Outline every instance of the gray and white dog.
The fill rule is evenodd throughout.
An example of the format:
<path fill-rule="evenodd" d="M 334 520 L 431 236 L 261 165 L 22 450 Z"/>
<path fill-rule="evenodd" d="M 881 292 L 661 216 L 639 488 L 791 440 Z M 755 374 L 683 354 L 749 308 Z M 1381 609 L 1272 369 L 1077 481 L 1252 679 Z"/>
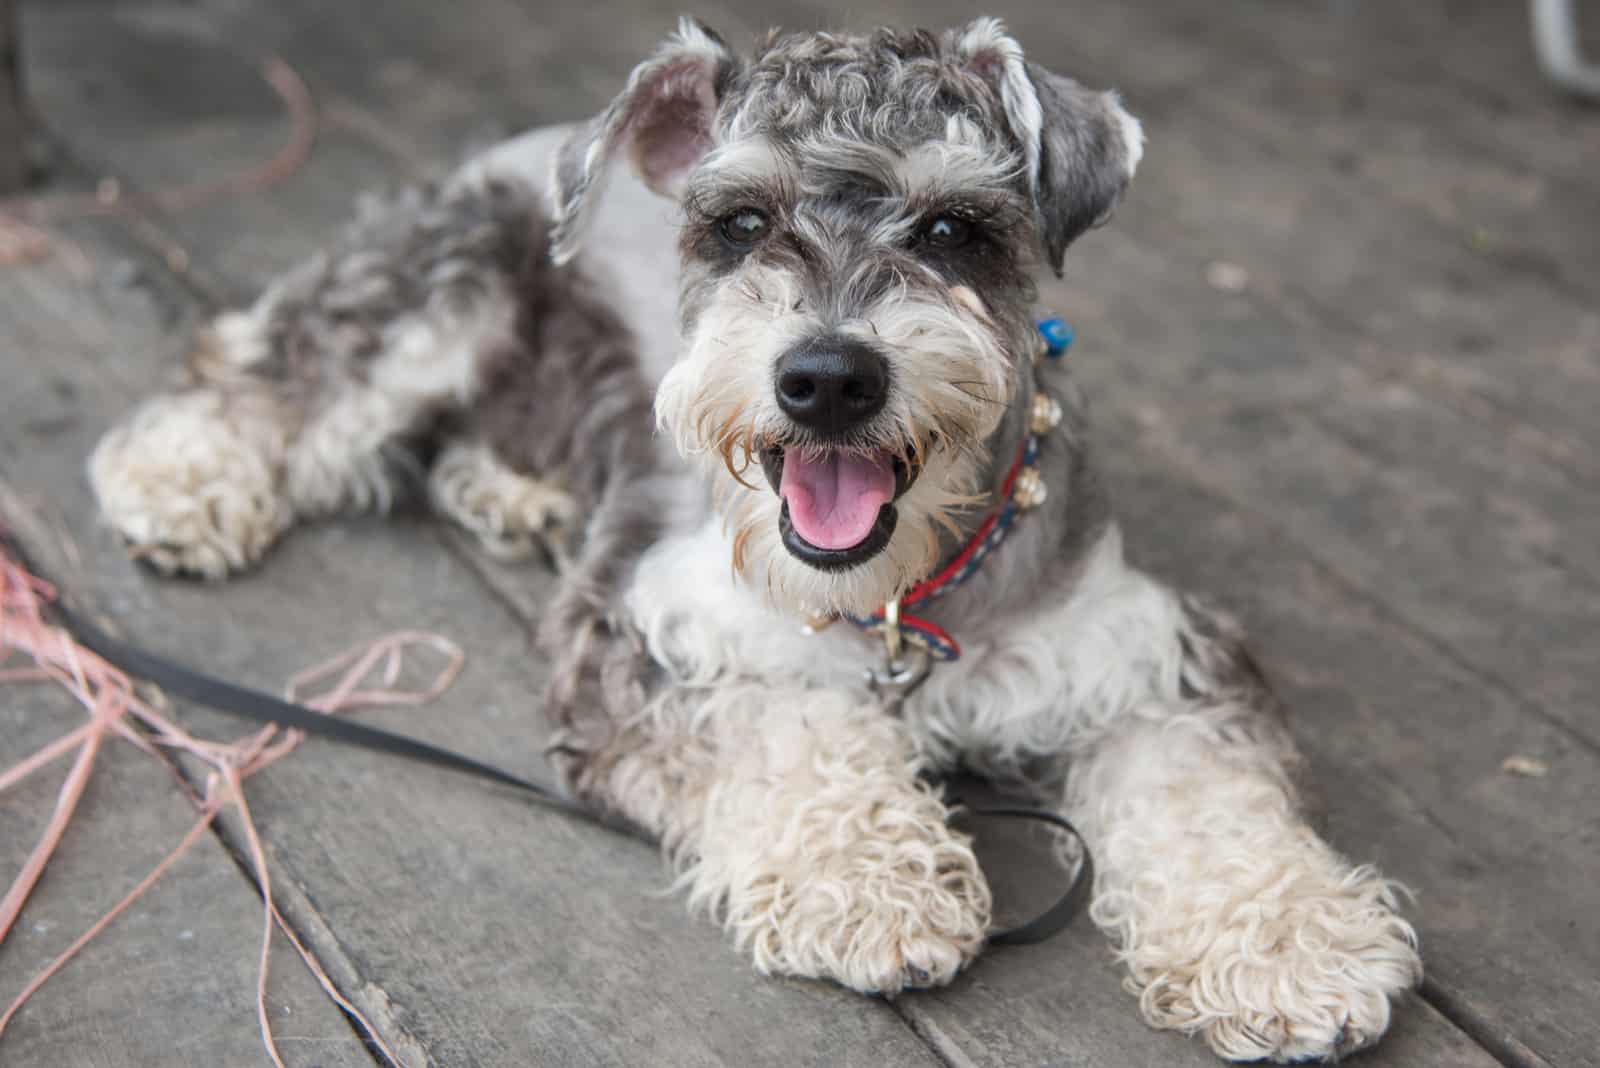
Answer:
<path fill-rule="evenodd" d="M 1307 826 L 1296 784 L 1299 761 L 1280 712 L 1227 618 L 1129 568 L 1087 448 L 1082 404 L 1061 368 L 1037 359 L 1034 270 L 1060 267 L 1068 244 L 1110 213 L 1141 158 L 1142 130 L 1116 99 L 1033 65 L 994 19 L 946 32 L 770 35 L 743 58 L 705 27 L 686 20 L 598 118 L 574 128 L 539 131 L 493 149 L 438 186 L 414 190 L 364 215 L 342 245 L 281 279 L 250 309 L 218 317 L 196 345 L 186 388 L 150 399 L 100 442 L 89 468 L 104 514 L 139 556 L 160 569 L 220 577 L 254 563 L 297 518 L 389 506 L 412 489 L 504 556 L 554 544 L 564 575 L 540 640 L 556 669 L 544 704 L 558 728 L 552 751 L 572 792 L 660 835 L 695 903 L 709 907 L 763 972 L 819 977 L 881 994 L 950 980 L 984 946 L 992 899 L 971 847 L 924 773 L 958 766 L 1054 785 L 1054 803 L 1081 827 L 1098 861 L 1091 916 L 1111 936 L 1150 1025 L 1200 1034 L 1224 1058 L 1328 1059 L 1376 1041 L 1421 970 L 1413 929 L 1396 913 L 1396 888 L 1371 868 L 1350 865 Z M 893 616 L 977 536 L 990 551 L 910 620 Z M 963 653 L 900 691 L 882 663 L 898 637 L 894 669 L 925 669 L 932 634 L 949 634 Z M 984 537 L 1004 509 L 1003 545 Z"/>

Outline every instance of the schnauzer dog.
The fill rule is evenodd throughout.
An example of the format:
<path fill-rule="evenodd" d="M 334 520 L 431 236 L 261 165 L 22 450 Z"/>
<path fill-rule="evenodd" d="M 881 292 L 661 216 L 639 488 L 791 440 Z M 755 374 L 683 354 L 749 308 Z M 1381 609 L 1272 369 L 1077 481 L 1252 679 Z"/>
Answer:
<path fill-rule="evenodd" d="M 1082 401 L 1057 360 L 1041 359 L 1034 276 L 1110 213 L 1141 159 L 1142 129 L 1117 100 L 1033 64 L 994 19 L 951 31 L 768 35 L 747 58 L 687 19 L 598 118 L 573 128 L 541 130 L 497 147 L 442 182 L 366 208 L 341 245 L 280 279 L 250 309 L 217 317 L 195 345 L 185 388 L 148 400 L 98 444 L 89 471 L 104 514 L 139 557 L 161 570 L 218 578 L 254 563 L 297 518 L 388 507 L 412 493 L 507 557 L 547 550 L 563 575 L 538 641 L 555 668 L 544 706 L 556 727 L 551 752 L 571 793 L 649 829 L 680 865 L 692 902 L 710 908 L 761 971 L 822 978 L 881 994 L 948 981 L 984 947 L 992 897 L 971 848 L 926 773 L 959 766 L 1053 790 L 1053 804 L 1081 828 L 1098 862 L 1091 916 L 1111 937 L 1149 1024 L 1199 1034 L 1225 1058 L 1329 1059 L 1374 1042 L 1389 1025 L 1392 1001 L 1421 977 L 1416 941 L 1389 880 L 1343 859 L 1307 825 L 1297 780 L 1301 764 L 1280 711 L 1227 616 L 1130 568 L 1090 455 Z"/>

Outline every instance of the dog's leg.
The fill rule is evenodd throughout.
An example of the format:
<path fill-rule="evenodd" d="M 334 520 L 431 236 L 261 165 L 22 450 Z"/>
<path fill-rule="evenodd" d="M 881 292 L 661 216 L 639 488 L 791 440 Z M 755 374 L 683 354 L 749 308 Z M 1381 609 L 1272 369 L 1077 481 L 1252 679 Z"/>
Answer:
<path fill-rule="evenodd" d="M 1152 648 L 1124 647 L 1120 655 L 1159 677 L 1148 696 L 1136 697 L 1110 716 L 1102 707 L 1090 742 L 1074 755 L 1068 789 L 1068 812 L 1086 834 L 1098 867 L 1092 917 L 1114 938 L 1149 1024 L 1199 1034 L 1224 1058 L 1289 1060 L 1334 1058 L 1377 1041 L 1389 1025 L 1391 999 L 1416 984 L 1422 974 L 1414 930 L 1397 914 L 1396 887 L 1370 867 L 1349 864 L 1308 825 L 1294 779 L 1300 761 L 1277 706 L 1231 621 L 1193 601 L 1180 601 L 1137 573 L 1125 572 L 1146 604 L 1161 606 L 1141 617 L 1163 621 L 1148 632 Z M 1139 626 L 1123 628 L 1138 646 Z"/>
<path fill-rule="evenodd" d="M 517 346 L 502 349 L 485 362 L 483 385 L 464 432 L 441 451 L 430 473 L 428 491 L 434 509 L 475 534 L 490 553 L 509 558 L 525 556 L 540 542 L 571 571 L 571 553 L 584 535 L 579 525 L 596 527 L 595 544 L 584 550 L 584 559 L 607 570 L 623 564 L 647 544 L 645 532 L 655 528 L 650 513 L 661 507 L 648 484 L 659 468 L 651 415 L 652 389 L 642 375 L 636 341 L 603 296 L 574 268 L 554 268 L 543 260 L 525 267 L 517 283 L 521 319 Z M 635 529 L 631 546 L 619 546 L 613 536 L 618 522 Z M 592 593 L 609 582 L 578 578 Z"/>
<path fill-rule="evenodd" d="M 134 553 L 164 572 L 185 571 L 216 579 L 254 563 L 296 517 L 389 508 L 420 465 L 411 446 L 443 415 L 469 405 L 481 387 L 488 355 L 518 348 L 516 282 L 529 263 L 538 263 L 545 232 L 532 191 L 510 185 L 461 183 L 442 189 L 414 189 L 366 214 L 334 252 L 318 257 L 282 278 L 248 310 L 222 315 L 203 331 L 190 362 L 187 388 L 153 397 L 103 437 L 88 470 L 103 513 Z"/>
<path fill-rule="evenodd" d="M 473 534 L 491 555 L 510 560 L 525 558 L 542 543 L 559 559 L 565 555 L 565 545 L 555 535 L 570 528 L 578 510 L 574 498 L 555 482 L 517 472 L 500 459 L 486 442 L 462 439 L 448 443 L 433 464 L 428 477 L 428 498 L 434 510 Z"/>
<path fill-rule="evenodd" d="M 577 790 L 660 834 L 679 863 L 693 903 L 713 909 L 762 973 L 828 978 L 859 991 L 885 993 L 947 982 L 979 951 L 990 919 L 990 894 L 967 838 L 949 829 L 945 805 L 918 776 L 919 762 L 904 725 L 847 693 L 746 685 L 703 691 L 671 691 L 631 720 L 610 743 L 591 753 L 574 770 Z"/>
<path fill-rule="evenodd" d="M 280 482 L 291 433 L 290 421 L 269 391 L 241 391 L 199 387 L 149 398 L 101 438 L 89 461 L 89 477 L 103 515 L 121 536 L 130 553 L 164 573 L 185 572 L 215 579 L 254 563 L 291 523 L 295 512 Z"/>

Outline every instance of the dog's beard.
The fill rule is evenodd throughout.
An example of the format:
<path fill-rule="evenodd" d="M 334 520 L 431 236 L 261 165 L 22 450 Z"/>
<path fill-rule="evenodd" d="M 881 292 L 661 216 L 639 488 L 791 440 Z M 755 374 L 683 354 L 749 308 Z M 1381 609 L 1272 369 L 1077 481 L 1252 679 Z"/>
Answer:
<path fill-rule="evenodd" d="M 790 277 L 779 271 L 753 271 L 741 280 L 724 283 L 699 314 L 687 354 L 665 377 L 657 391 L 657 420 L 683 454 L 703 463 L 731 537 L 732 567 L 780 608 L 808 614 L 869 614 L 931 573 L 939 564 L 942 531 L 958 533 L 961 518 L 982 503 L 978 477 L 988 466 L 987 438 L 998 428 L 1010 397 L 1013 365 L 989 318 L 968 290 L 944 300 L 895 291 L 860 317 L 831 328 L 869 342 L 889 357 L 892 391 L 884 412 L 847 445 L 813 442 L 778 409 L 771 376 L 780 353 L 820 330 L 822 325 L 798 309 Z M 832 567 L 801 559 L 785 545 L 786 499 L 794 506 L 812 508 L 816 485 L 783 486 L 769 465 L 772 451 L 810 457 L 877 507 L 892 509 L 892 532 L 864 558 Z M 875 517 L 864 514 L 824 522 L 809 514 L 789 530 L 813 538 L 812 547 L 829 551 L 867 530 Z M 884 465 L 910 484 L 890 500 L 880 501 Z"/>

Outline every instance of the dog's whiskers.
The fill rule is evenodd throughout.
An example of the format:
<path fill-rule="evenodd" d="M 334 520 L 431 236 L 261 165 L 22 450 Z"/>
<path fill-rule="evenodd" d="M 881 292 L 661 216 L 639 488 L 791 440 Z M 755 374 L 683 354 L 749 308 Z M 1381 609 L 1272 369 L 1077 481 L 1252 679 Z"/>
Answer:
<path fill-rule="evenodd" d="M 993 406 L 1004 406 L 1004 402 L 998 398 L 982 393 L 976 392 L 966 387 L 977 387 L 981 388 L 986 384 L 977 380 L 946 380 L 944 384 L 972 400 L 978 403 Z"/>

